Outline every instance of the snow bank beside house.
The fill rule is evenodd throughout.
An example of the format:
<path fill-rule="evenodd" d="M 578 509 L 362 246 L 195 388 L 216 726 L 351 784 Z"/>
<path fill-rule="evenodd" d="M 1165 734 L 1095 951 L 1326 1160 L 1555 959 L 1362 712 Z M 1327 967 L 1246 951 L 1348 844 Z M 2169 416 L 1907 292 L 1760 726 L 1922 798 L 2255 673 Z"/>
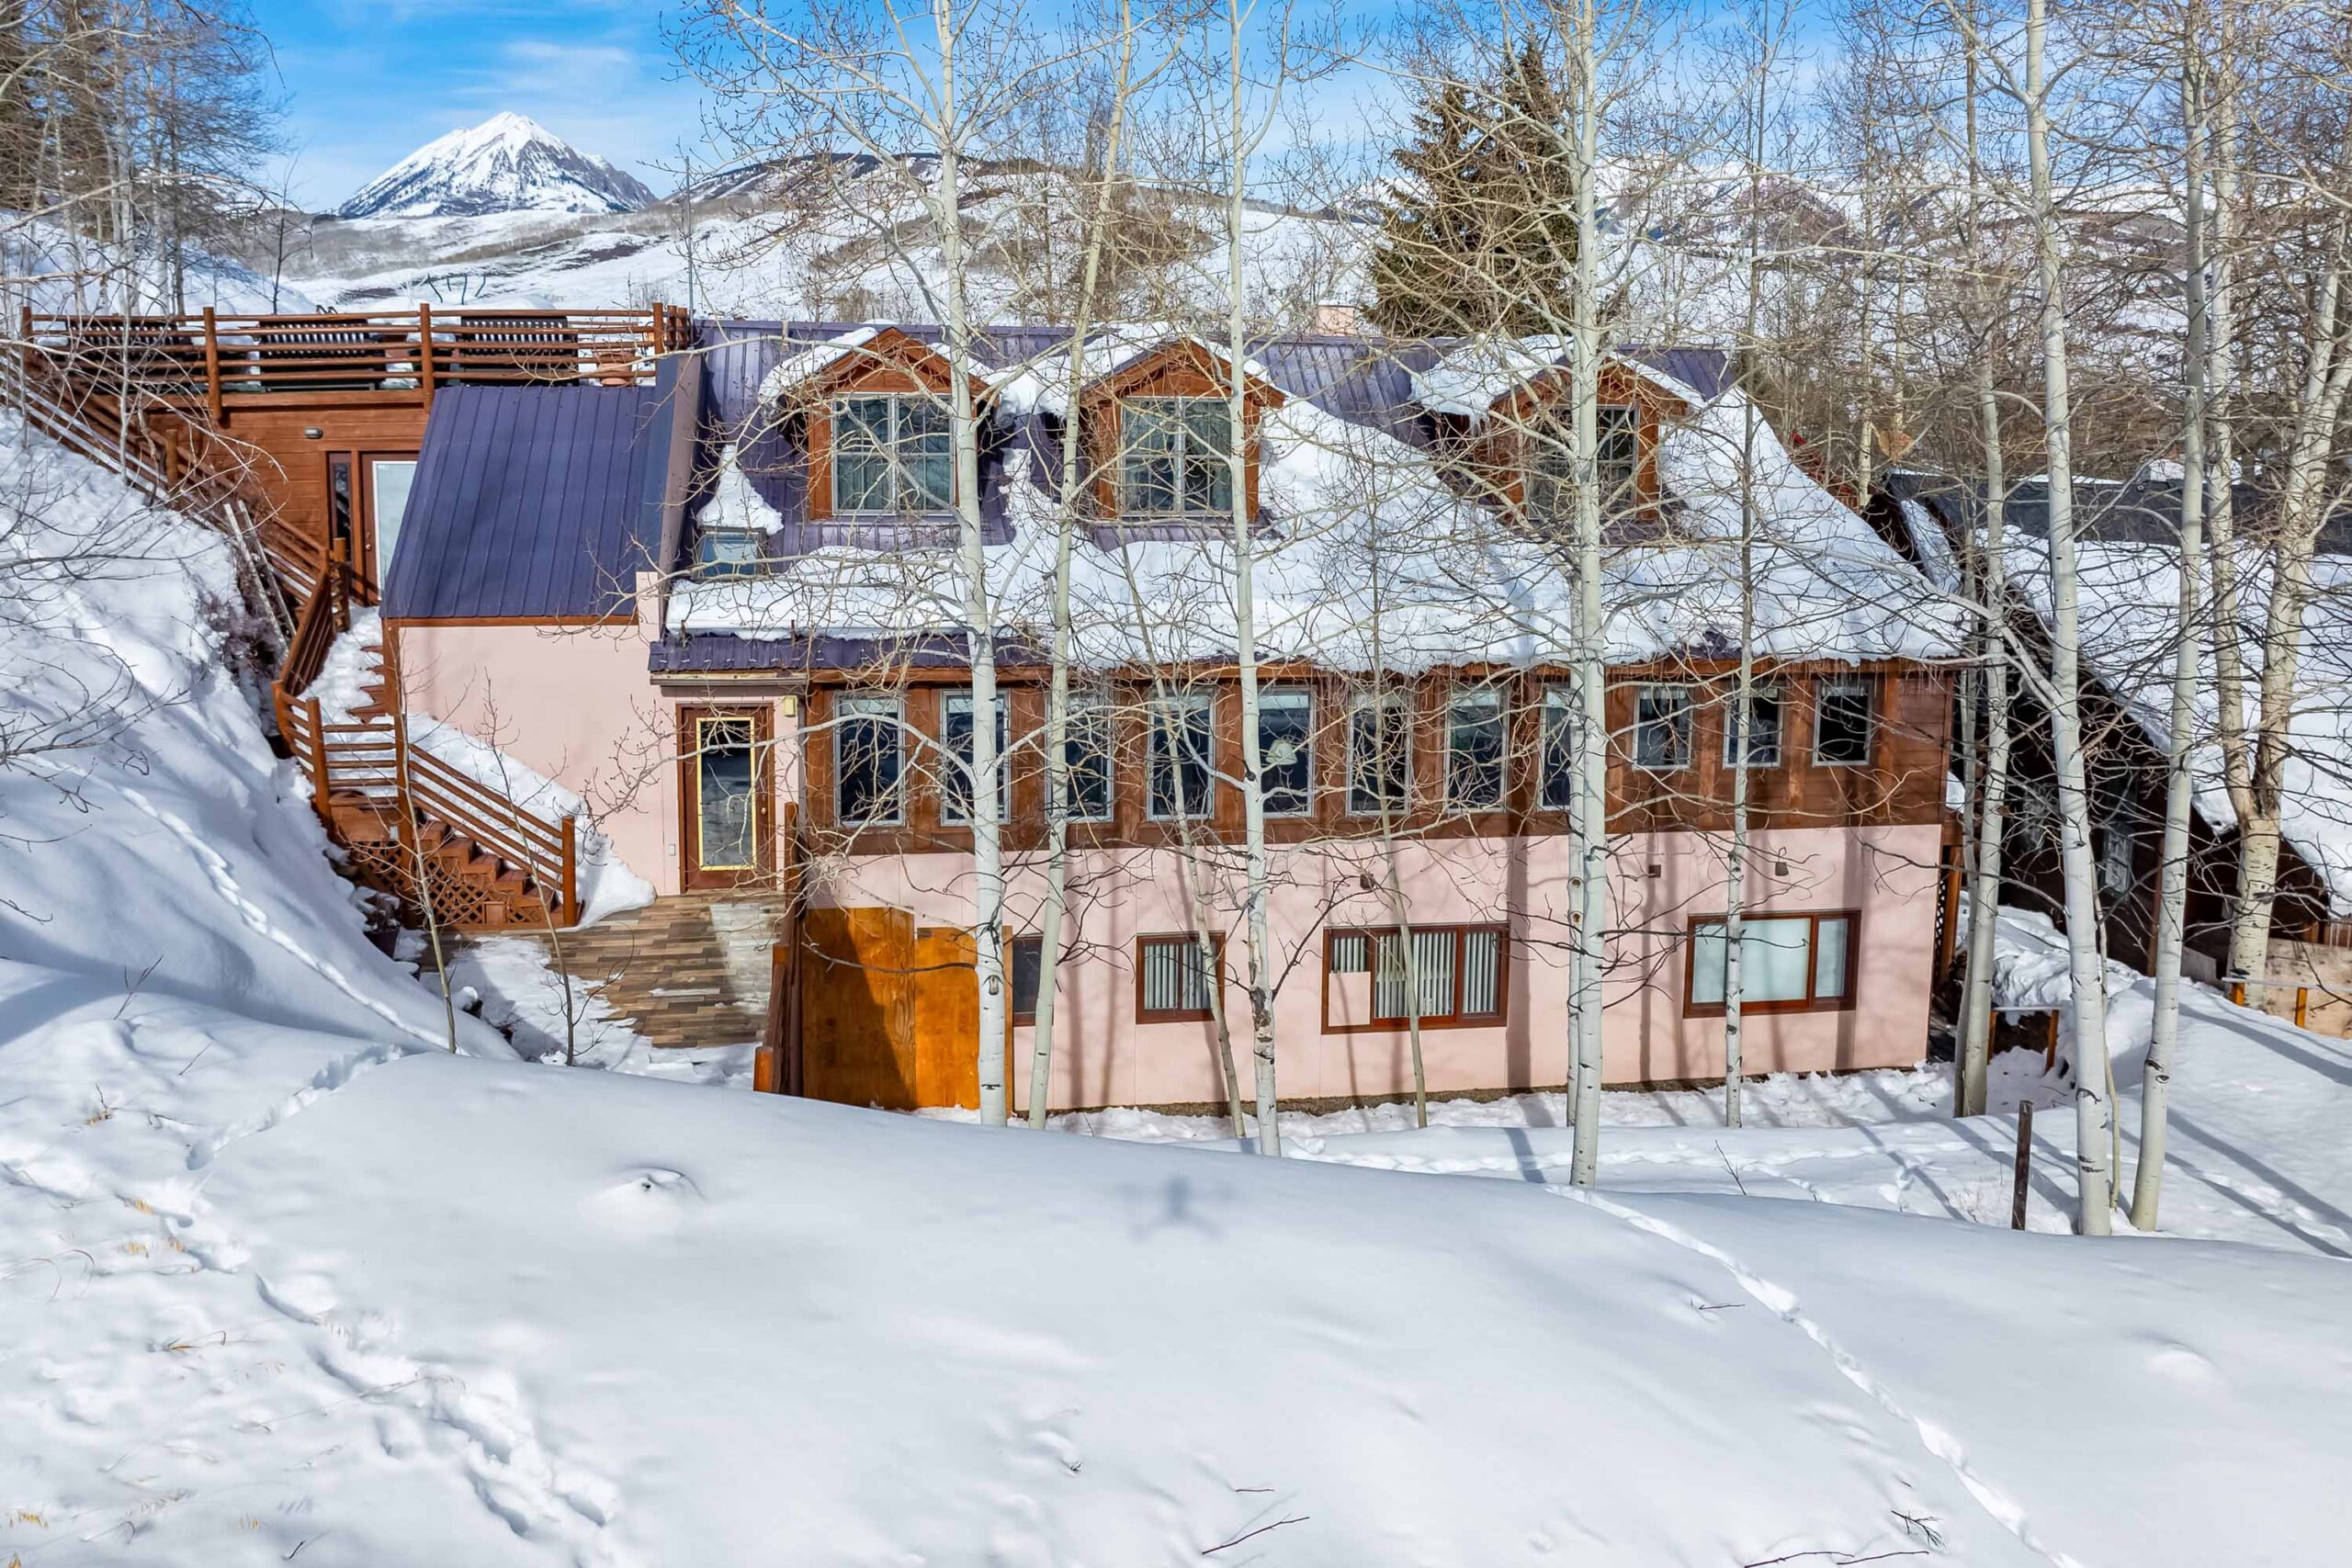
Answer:
<path fill-rule="evenodd" d="M 14 1505 L 0 1547 L 95 1562 L 716 1562 L 756 1561 L 788 1538 L 797 1561 L 1198 1562 L 1253 1531 L 1258 1561 L 1295 1563 L 1758 1561 L 1794 1553 L 1901 1553 L 1975 1565 L 2326 1560 L 2338 1533 L 2330 1482 L 2352 1449 L 2352 1373 L 2335 1353 L 2352 1276 L 2324 1261 L 2257 1249 L 2063 1240 L 1812 1205 L 1605 1193 L 1582 1202 L 1524 1182 L 1464 1181 L 950 1126 L 811 1103 L 424 1054 L 387 1059 L 182 1004 L 77 994 L 0 1052 L 0 1154 L 43 1185 L 0 1187 L 0 1210 L 59 1261 L 0 1292 L 12 1422 L 0 1445 Z M 153 1112 L 92 1117 L 96 1099 Z"/>
<path fill-rule="evenodd" d="M 615 853 L 608 836 L 589 825 L 582 798 L 565 786 L 534 771 L 495 747 L 431 716 L 411 712 L 406 731 L 413 744 L 543 820 L 559 823 L 566 817 L 581 817 L 575 869 L 583 926 L 615 913 L 650 904 L 656 895 L 651 884 L 630 870 Z M 354 607 L 349 628 L 330 649 L 316 682 L 302 694 L 320 703 L 322 715 L 329 723 L 351 721 L 368 693 L 382 683 L 381 620 L 379 609 Z"/>
<path fill-rule="evenodd" d="M 115 994 L 184 998 L 282 1025 L 424 1045 L 444 1043 L 439 1005 L 367 940 L 356 890 L 334 874 L 302 784 L 266 745 L 254 698 L 223 662 L 222 641 L 239 618 L 234 572 L 224 540 L 175 514 L 153 511 L 107 471 L 26 429 L 13 412 L 0 413 L 0 721 L 1 750 L 64 739 L 62 749 L 27 750 L 0 773 L 0 957 Z M 469 1023 L 465 1048 L 503 1054 L 503 1040 Z"/>

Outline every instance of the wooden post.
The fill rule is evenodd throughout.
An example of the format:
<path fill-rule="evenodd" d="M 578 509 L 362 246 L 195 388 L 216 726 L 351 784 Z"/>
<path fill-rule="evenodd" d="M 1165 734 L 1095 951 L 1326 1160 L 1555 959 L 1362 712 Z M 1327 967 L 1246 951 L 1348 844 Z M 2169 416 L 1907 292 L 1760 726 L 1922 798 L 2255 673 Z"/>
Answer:
<path fill-rule="evenodd" d="M 576 818 L 567 814 L 562 819 L 561 833 L 560 889 L 566 924 L 576 924 L 578 919 Z"/>
<path fill-rule="evenodd" d="M 2233 1005 L 2245 1006 L 2245 991 L 2244 981 L 2232 981 L 2228 997 Z"/>
<path fill-rule="evenodd" d="M 2298 1028 L 2306 1027 L 2309 995 L 2309 987 L 2300 986 L 2297 989 L 2293 1021 Z"/>
<path fill-rule="evenodd" d="M 208 305 L 203 311 L 205 365 L 209 412 L 214 425 L 219 427 L 223 418 L 223 403 L 219 337 L 216 307 Z"/>
<path fill-rule="evenodd" d="M 309 698 L 305 704 L 311 740 L 314 807 L 333 836 L 334 821 L 330 801 L 326 734 L 320 702 L 315 698 Z"/>
<path fill-rule="evenodd" d="M 407 760 L 408 742 L 406 738 L 404 712 L 395 712 L 392 717 L 392 754 L 395 787 L 396 823 L 401 843 L 413 844 L 416 842 L 416 821 L 412 798 Z"/>
<path fill-rule="evenodd" d="M 2028 1200 L 2033 1107 L 2030 1101 L 2019 1106 L 2014 1171 L 2011 1229 L 2025 1230 Z"/>
<path fill-rule="evenodd" d="M 1937 977 L 1939 984 L 1950 981 L 1956 945 L 1959 899 L 1962 892 L 1962 860 L 1961 846 L 1956 842 L 1946 846 L 1945 891 L 1943 905 Z"/>
<path fill-rule="evenodd" d="M 424 404 L 429 414 L 435 389 L 432 310 L 429 301 L 419 306 L 419 378 L 424 396 Z"/>
<path fill-rule="evenodd" d="M 755 1049 L 753 1066 L 753 1091 L 760 1093 L 783 1093 L 780 1077 L 781 1051 L 776 1045 L 763 1044 Z"/>

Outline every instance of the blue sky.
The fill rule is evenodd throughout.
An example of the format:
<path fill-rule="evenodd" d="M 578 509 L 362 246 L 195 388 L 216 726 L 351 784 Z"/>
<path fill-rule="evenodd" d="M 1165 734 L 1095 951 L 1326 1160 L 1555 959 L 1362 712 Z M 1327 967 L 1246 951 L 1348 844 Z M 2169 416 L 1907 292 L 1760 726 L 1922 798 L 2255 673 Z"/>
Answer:
<path fill-rule="evenodd" d="M 623 0 L 251 0 L 254 19 L 274 45 L 288 104 L 287 133 L 293 147 L 293 195 L 300 205 L 326 209 L 421 143 L 507 108 L 528 116 L 587 152 L 605 155 L 662 191 L 675 182 L 650 163 L 675 164 L 678 145 L 700 141 L 694 93 L 675 79 L 656 5 Z"/>

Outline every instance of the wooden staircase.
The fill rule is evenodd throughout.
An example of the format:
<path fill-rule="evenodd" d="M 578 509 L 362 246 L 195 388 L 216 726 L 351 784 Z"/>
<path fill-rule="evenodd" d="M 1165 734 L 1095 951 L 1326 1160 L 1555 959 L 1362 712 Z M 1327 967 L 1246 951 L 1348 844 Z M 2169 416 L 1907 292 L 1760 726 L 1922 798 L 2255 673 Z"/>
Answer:
<path fill-rule="evenodd" d="M 0 400 L 18 409 L 31 426 L 117 474 L 146 500 L 214 528 L 230 541 L 253 597 L 266 604 L 286 645 L 272 693 L 279 736 L 309 782 L 313 806 L 352 880 L 399 897 L 414 913 L 452 930 L 546 929 L 577 922 L 577 827 L 571 817 L 550 822 L 413 744 L 396 696 L 379 682 L 366 691 L 349 718 L 329 723 L 311 691 L 335 640 L 350 627 L 356 583 L 347 560 L 330 551 L 322 560 L 314 533 L 291 527 L 245 483 L 245 462 L 232 441 L 196 409 L 160 403 L 138 391 L 136 378 L 110 377 L 88 356 L 53 355 L 34 344 L 28 317 L 22 351 L 0 378 Z"/>

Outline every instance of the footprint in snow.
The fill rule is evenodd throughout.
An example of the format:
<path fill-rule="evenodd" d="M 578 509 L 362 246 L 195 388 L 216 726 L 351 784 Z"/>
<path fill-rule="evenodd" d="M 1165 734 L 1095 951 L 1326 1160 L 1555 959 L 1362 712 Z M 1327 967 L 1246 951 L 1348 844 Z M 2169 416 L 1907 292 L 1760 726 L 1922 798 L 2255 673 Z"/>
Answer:
<path fill-rule="evenodd" d="M 651 1233 L 666 1232 L 678 1226 L 687 1207 L 702 1202 L 703 1195 L 692 1179 L 682 1172 L 666 1168 L 650 1167 L 636 1169 L 591 1196 L 586 1208 L 616 1227 Z"/>

